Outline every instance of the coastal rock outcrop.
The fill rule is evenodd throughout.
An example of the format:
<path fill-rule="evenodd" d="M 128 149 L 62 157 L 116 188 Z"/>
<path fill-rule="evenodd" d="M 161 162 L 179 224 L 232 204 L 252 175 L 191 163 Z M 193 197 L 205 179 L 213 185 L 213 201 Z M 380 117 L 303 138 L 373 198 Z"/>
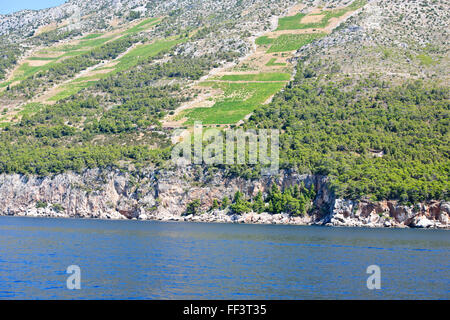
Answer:
<path fill-rule="evenodd" d="M 326 224 L 334 226 L 355 226 L 378 227 L 404 227 L 427 228 L 449 228 L 448 210 L 449 202 L 437 201 L 433 201 L 412 206 L 402 205 L 397 201 L 389 200 L 374 202 L 366 200 L 356 201 L 341 199 L 336 199 L 332 208 L 326 218 Z"/>
<path fill-rule="evenodd" d="M 439 228 L 449 228 L 450 203 L 441 201 L 433 201 L 412 206 L 403 205 L 395 201 L 383 201 L 375 202 L 367 200 L 358 201 L 336 198 L 330 190 L 326 176 L 302 175 L 290 170 L 282 170 L 278 176 L 249 179 L 231 175 L 223 170 L 192 166 L 170 170 L 155 170 L 150 168 L 144 171 L 130 173 L 118 170 L 90 169 L 78 174 L 70 172 L 47 177 L 27 176 L 16 174 L 8 175 L 4 174 L 0 175 L 0 215 L 10 215 L 40 217 L 77 217 L 82 218 L 212 222 L 235 223 L 280 224 L 344 226 Z M 254 197 L 260 190 L 266 195 L 274 182 L 282 189 L 302 182 L 307 188 L 314 186 L 316 195 L 311 211 L 305 216 L 290 216 L 286 214 L 275 214 L 250 212 L 240 215 L 233 214 L 228 210 L 211 210 L 214 199 L 222 199 L 225 195 L 231 199 L 236 191 L 240 190 L 248 197 Z M 185 215 L 187 204 L 196 199 L 200 200 L 199 215 Z"/>

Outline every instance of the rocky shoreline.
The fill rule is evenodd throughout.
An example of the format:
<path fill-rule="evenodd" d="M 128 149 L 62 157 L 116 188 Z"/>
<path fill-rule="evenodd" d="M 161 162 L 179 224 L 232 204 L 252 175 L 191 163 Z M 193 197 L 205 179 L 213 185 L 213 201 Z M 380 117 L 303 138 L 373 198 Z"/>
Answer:
<path fill-rule="evenodd" d="M 364 218 L 354 216 L 350 217 L 340 212 L 333 214 L 322 220 L 315 220 L 313 216 L 291 216 L 287 214 L 275 214 L 250 212 L 240 215 L 234 214 L 226 210 L 216 210 L 196 215 L 189 215 L 183 216 L 171 214 L 157 215 L 159 214 L 141 214 L 137 217 L 129 218 L 119 213 L 114 214 L 108 213 L 101 214 L 98 216 L 70 216 L 63 212 L 58 212 L 49 208 L 32 208 L 25 211 L 12 214 L 12 216 L 29 217 L 64 218 L 98 219 L 101 220 L 127 220 L 177 222 L 223 223 L 260 224 L 293 225 L 310 226 L 310 225 L 340 227 L 392 228 L 418 228 L 441 229 L 450 229 L 448 221 L 444 221 L 431 219 L 425 215 L 418 216 L 414 216 L 408 224 L 402 223 L 387 215 L 371 214 Z"/>
<path fill-rule="evenodd" d="M 326 176 L 302 175 L 285 169 L 276 177 L 265 177 L 249 180 L 239 177 L 228 176 L 224 171 L 198 167 L 187 167 L 170 170 L 151 170 L 135 174 L 114 170 L 89 169 L 80 174 L 66 173 L 44 178 L 14 174 L 10 175 L 0 174 L 0 215 L 38 217 L 70 218 L 119 219 L 229 223 L 346 226 L 350 227 L 431 228 L 450 229 L 450 202 L 432 201 L 411 206 L 402 205 L 395 201 L 387 201 L 373 202 L 366 200 L 355 201 L 336 198 L 329 189 Z M 282 188 L 301 183 L 307 187 L 314 186 L 316 194 L 310 213 L 303 216 L 290 216 L 286 214 L 275 214 L 250 212 L 241 215 L 233 214 L 229 208 L 224 210 L 210 210 L 213 200 L 226 196 L 231 197 L 238 189 L 250 198 L 260 191 L 266 194 L 273 183 Z M 196 199 L 201 199 L 200 213 L 195 215 L 185 215 L 187 203 Z"/>

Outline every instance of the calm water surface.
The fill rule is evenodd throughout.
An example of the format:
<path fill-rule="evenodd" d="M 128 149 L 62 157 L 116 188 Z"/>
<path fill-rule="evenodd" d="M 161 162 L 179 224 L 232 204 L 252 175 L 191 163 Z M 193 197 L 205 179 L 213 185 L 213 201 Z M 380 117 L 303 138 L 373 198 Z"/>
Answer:
<path fill-rule="evenodd" d="M 0 217 L 0 299 L 374 299 L 450 299 L 450 232 L 442 230 L 380 229 L 312 227 L 293 226 L 146 222 L 7 217 Z M 81 268 L 82 290 L 66 289 L 67 269 L 68 265 L 77 265 Z M 373 263 L 381 267 L 381 290 L 368 290 L 366 268 Z"/>

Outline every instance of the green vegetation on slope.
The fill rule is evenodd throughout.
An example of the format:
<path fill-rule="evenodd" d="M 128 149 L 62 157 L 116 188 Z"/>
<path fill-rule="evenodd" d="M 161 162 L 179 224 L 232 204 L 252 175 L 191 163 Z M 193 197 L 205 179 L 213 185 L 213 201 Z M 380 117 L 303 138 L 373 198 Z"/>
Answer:
<path fill-rule="evenodd" d="M 245 195 L 241 191 L 237 191 L 234 196 L 231 203 L 228 198 L 224 198 L 219 202 L 216 198 L 211 209 L 216 209 L 220 207 L 223 209 L 230 207 L 231 211 L 236 214 L 241 214 L 252 211 L 260 213 L 267 212 L 274 214 L 285 213 L 295 216 L 301 216 L 308 212 L 311 206 L 311 203 L 315 196 L 314 185 L 309 188 L 305 188 L 303 184 L 288 187 L 281 191 L 276 184 L 273 184 L 265 199 L 261 191 L 259 191 L 253 199 L 245 199 Z M 201 203 L 199 200 L 195 200 L 188 204 L 186 215 L 191 214 L 196 214 Z"/>
<path fill-rule="evenodd" d="M 360 81 L 353 87 L 348 87 L 345 81 L 337 83 L 323 83 L 316 78 L 311 68 L 304 68 L 300 63 L 296 80 L 274 99 L 270 105 L 262 107 L 255 111 L 249 120 L 247 127 L 267 128 L 277 128 L 283 131 L 281 138 L 280 162 L 282 166 L 295 168 L 301 172 L 307 172 L 329 176 L 334 189 L 339 196 L 352 199 L 359 199 L 366 196 L 376 199 L 398 199 L 404 202 L 416 203 L 423 200 L 438 199 L 449 199 L 450 151 L 450 109 L 448 88 L 426 85 L 420 82 L 413 82 L 398 86 L 389 87 L 387 83 L 377 81 L 375 77 Z"/>
<path fill-rule="evenodd" d="M 287 64 L 285 63 L 277 63 L 276 60 L 278 59 L 274 58 L 271 58 L 267 64 L 265 65 L 268 66 L 284 66 Z"/>
<path fill-rule="evenodd" d="M 99 33 L 91 33 L 93 34 L 89 34 L 82 38 L 82 40 L 84 40 L 93 39 L 101 36 L 103 34 Z"/>
<path fill-rule="evenodd" d="M 68 84 L 64 85 L 63 91 L 59 92 L 54 96 L 49 99 L 49 101 L 57 101 L 69 97 L 83 89 L 91 86 L 97 83 L 97 80 L 106 78 L 114 74 L 131 68 L 138 64 L 143 60 L 154 57 L 162 53 L 166 52 L 179 43 L 185 41 L 185 39 L 171 39 L 167 40 L 159 40 L 149 44 L 141 44 L 132 49 L 120 58 L 116 60 L 119 62 L 114 67 L 110 68 L 110 72 L 97 74 L 93 76 L 74 79 Z M 102 70 L 105 68 L 98 68 L 93 71 Z"/>
<path fill-rule="evenodd" d="M 259 45 L 268 45 L 273 43 L 274 39 L 275 38 L 270 38 L 267 36 L 260 36 L 262 37 L 258 37 L 255 41 L 256 44 Z"/>
<path fill-rule="evenodd" d="M 76 36 L 81 35 L 81 31 L 77 30 L 68 31 L 63 28 L 59 28 L 55 29 L 43 32 L 31 38 L 30 41 L 37 45 L 39 44 L 48 46 L 58 42 L 65 39 Z"/>
<path fill-rule="evenodd" d="M 424 54 L 419 54 L 421 55 L 417 55 L 417 59 L 419 59 L 422 65 L 428 66 L 437 64 L 439 62 L 434 60 L 428 55 Z"/>
<path fill-rule="evenodd" d="M 90 49 L 98 47 L 111 40 L 115 37 L 112 36 L 108 36 L 110 37 L 94 38 L 84 40 L 80 40 L 79 43 L 70 45 L 66 45 L 58 47 L 55 47 L 55 51 L 59 51 L 68 52 L 77 51 L 83 49 Z"/>
<path fill-rule="evenodd" d="M 323 28 L 327 26 L 331 18 L 337 18 L 342 16 L 348 12 L 357 10 L 365 5 L 368 2 L 364 0 L 355 0 L 352 4 L 342 9 L 326 10 L 321 13 L 316 15 L 323 15 L 323 18 L 319 22 L 309 23 L 301 23 L 301 20 L 307 15 L 303 13 L 299 13 L 293 16 L 284 17 L 279 19 L 278 24 L 277 30 L 295 30 L 300 29 L 319 28 Z"/>
<path fill-rule="evenodd" d="M 159 18 L 150 18 L 142 21 L 136 25 L 116 35 L 104 36 L 106 34 L 100 33 L 95 33 L 87 35 L 79 40 L 76 44 L 62 45 L 51 47 L 47 49 L 39 51 L 36 56 L 29 57 L 28 60 L 45 61 L 50 61 L 49 63 L 39 66 L 31 66 L 27 63 L 22 64 L 16 71 L 11 80 L 0 83 L 0 87 L 6 87 L 15 82 L 20 82 L 36 76 L 40 78 L 42 74 L 53 68 L 59 68 L 61 64 L 67 63 L 67 60 L 60 61 L 62 58 L 69 57 L 86 56 L 95 52 L 107 49 L 110 41 L 117 43 L 126 41 L 131 36 L 137 35 L 140 32 L 146 30 L 160 22 Z M 79 31 L 63 32 L 59 29 L 55 29 L 41 34 L 32 39 L 49 45 L 71 36 L 79 35 Z M 5 52 L 5 57 L 4 61 L 0 61 L 0 80 L 4 78 L 6 69 L 11 68 L 17 61 L 17 57 L 20 53 L 19 47 L 9 45 L 9 48 L 0 48 L 2 53 Z M 48 57 L 42 56 L 51 53 L 57 55 L 54 57 Z"/>
<path fill-rule="evenodd" d="M 48 101 L 57 101 L 68 98 L 73 95 L 77 93 L 81 90 L 90 86 L 94 85 L 97 81 L 82 81 L 84 82 L 80 82 L 72 83 L 62 86 L 63 90 L 55 94 L 55 95 L 48 99 Z"/>
<path fill-rule="evenodd" d="M 49 84 L 55 84 L 64 80 L 72 77 L 82 70 L 95 65 L 104 60 L 114 59 L 138 40 L 128 37 L 107 43 L 87 53 L 81 55 L 68 58 L 61 62 L 50 63 L 44 66 L 40 71 L 35 73 L 35 69 L 40 67 L 31 67 L 26 64 L 21 66 L 23 73 L 22 78 L 25 78 L 19 84 L 12 86 L 8 93 L 9 95 L 24 96 L 27 98 L 33 97 L 37 93 L 39 89 L 44 88 Z"/>
<path fill-rule="evenodd" d="M 157 18 L 148 18 L 150 19 L 146 19 L 134 26 L 125 31 L 125 34 L 129 34 L 138 33 L 145 30 L 150 28 L 152 26 L 156 25 L 159 21 L 159 19 Z"/>
<path fill-rule="evenodd" d="M 175 38 L 169 39 L 159 40 L 149 44 L 142 44 L 131 50 L 118 60 L 119 62 L 115 67 L 115 72 L 119 72 L 130 68 L 137 64 L 140 59 L 145 59 L 150 57 L 154 57 L 162 52 L 166 52 L 176 45 L 183 42 L 187 40 L 186 38 Z"/>
<path fill-rule="evenodd" d="M 235 83 L 205 82 L 203 85 L 224 91 L 223 99 L 218 100 L 211 108 L 199 108 L 189 109 L 179 115 L 179 118 L 188 118 L 185 124 L 192 124 L 196 121 L 200 121 L 204 124 L 233 124 L 241 120 L 250 113 L 285 86 L 285 82 L 251 83 L 253 82 L 243 83 Z"/>
<path fill-rule="evenodd" d="M 217 64 L 218 56 L 212 55 L 200 58 L 186 58 L 178 57 L 162 64 L 155 61 L 163 56 L 148 57 L 137 61 L 137 65 L 129 69 L 113 74 L 99 81 L 94 85 L 51 106 L 36 104 L 30 104 L 25 107 L 22 119 L 18 122 L 4 125 L 0 138 L 0 172 L 46 175 L 71 170 L 79 171 L 85 168 L 112 166 L 126 166 L 129 162 L 136 166 L 158 164 L 170 157 L 169 143 L 164 135 L 154 131 L 152 127 L 158 128 L 161 124 L 157 121 L 188 98 L 178 83 L 156 85 L 155 81 L 167 79 L 178 82 L 182 79 L 198 79 Z"/>

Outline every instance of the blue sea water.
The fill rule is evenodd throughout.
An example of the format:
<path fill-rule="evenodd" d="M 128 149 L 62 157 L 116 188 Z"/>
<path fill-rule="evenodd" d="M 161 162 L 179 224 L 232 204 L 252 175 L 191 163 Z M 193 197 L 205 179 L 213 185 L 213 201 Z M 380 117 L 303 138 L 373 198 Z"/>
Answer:
<path fill-rule="evenodd" d="M 0 299 L 450 299 L 450 232 L 443 230 L 338 228 L 271 225 L 214 224 L 175 222 L 169 223 L 145 221 L 116 221 L 7 217 L 0 217 Z M 81 290 L 70 290 L 66 288 L 67 268 L 72 264 L 81 268 Z M 366 283 L 368 276 L 366 270 L 369 265 L 378 265 L 381 270 L 381 290 L 368 290 Z"/>

